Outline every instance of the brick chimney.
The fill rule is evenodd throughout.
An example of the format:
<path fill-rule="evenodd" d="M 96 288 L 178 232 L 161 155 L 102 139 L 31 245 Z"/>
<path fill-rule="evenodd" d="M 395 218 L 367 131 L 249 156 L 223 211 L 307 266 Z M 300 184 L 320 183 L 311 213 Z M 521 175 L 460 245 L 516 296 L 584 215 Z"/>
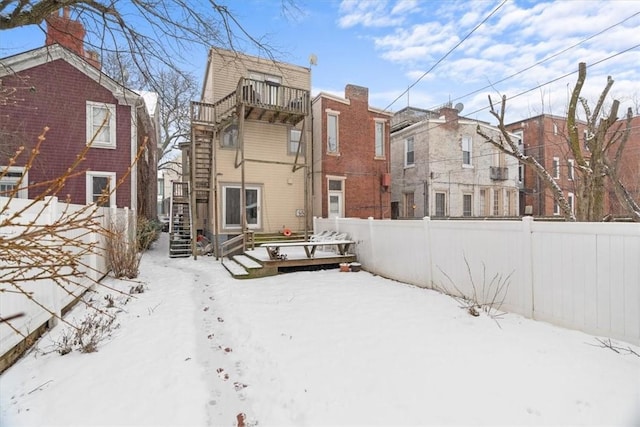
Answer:
<path fill-rule="evenodd" d="M 70 19 L 70 7 L 63 7 L 61 16 L 59 11 L 53 13 L 46 18 L 47 28 L 45 44 L 47 46 L 52 45 L 56 43 L 72 51 L 89 62 L 90 64 L 99 69 L 101 68 L 98 52 L 88 50 L 85 54 L 84 45 L 84 39 L 86 32 L 81 22 Z"/>
<path fill-rule="evenodd" d="M 439 110 L 439 114 L 445 119 L 445 128 L 457 128 L 458 124 L 458 117 L 459 119 L 458 112 L 455 108 L 444 107 Z"/>
<path fill-rule="evenodd" d="M 70 12 L 68 7 L 64 7 L 60 16 L 59 11 L 51 14 L 45 20 L 47 24 L 47 30 L 45 44 L 48 46 L 57 43 L 84 58 L 85 57 L 84 44 L 85 29 L 81 23 L 70 19 Z"/>
<path fill-rule="evenodd" d="M 360 101 L 368 104 L 368 88 L 355 85 L 348 84 L 345 88 L 345 98 Z"/>

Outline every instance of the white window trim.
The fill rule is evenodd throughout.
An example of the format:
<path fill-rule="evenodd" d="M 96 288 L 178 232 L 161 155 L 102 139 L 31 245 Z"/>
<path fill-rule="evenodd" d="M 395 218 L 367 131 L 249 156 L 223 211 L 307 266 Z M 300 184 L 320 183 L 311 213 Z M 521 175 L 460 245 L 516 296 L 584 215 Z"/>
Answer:
<path fill-rule="evenodd" d="M 339 155 L 340 151 L 340 142 L 339 133 L 340 135 L 339 128 L 340 128 L 339 119 L 340 113 L 341 112 L 329 109 L 326 109 L 325 111 L 327 119 L 326 127 L 327 133 L 326 146 L 327 154 L 334 155 Z M 330 150 L 329 139 L 330 135 L 329 134 L 329 117 L 335 117 L 336 124 L 335 127 L 335 131 L 336 135 L 335 136 L 336 142 L 334 151 Z"/>
<path fill-rule="evenodd" d="M 107 109 L 109 113 L 109 134 L 110 142 L 104 142 L 96 140 L 91 144 L 91 148 L 116 149 L 117 145 L 116 136 L 116 105 L 114 104 L 86 101 L 86 141 L 87 145 L 91 142 L 94 137 L 95 130 L 94 130 L 92 121 L 93 115 L 93 109 L 96 108 Z"/>
<path fill-rule="evenodd" d="M 553 178 L 555 179 L 559 179 L 560 177 L 560 161 L 559 157 L 553 157 L 552 165 L 553 171 Z"/>
<path fill-rule="evenodd" d="M 461 149 L 463 156 L 462 163 L 462 167 L 465 168 L 473 168 L 473 154 L 472 147 L 473 141 L 471 137 L 467 136 L 463 136 L 461 139 Z M 466 140 L 468 144 L 467 149 L 468 147 L 469 157 L 469 163 L 465 163 L 464 160 L 465 146 L 465 142 Z"/>
<path fill-rule="evenodd" d="M 238 145 L 239 132 L 238 123 L 231 123 L 223 128 L 220 134 L 220 147 L 223 149 L 236 149 Z M 225 145 L 225 138 L 228 133 L 233 131 L 235 127 L 235 139 L 232 133 L 231 140 L 232 138 L 232 145 Z"/>
<path fill-rule="evenodd" d="M 116 178 L 116 172 L 92 171 L 86 171 L 86 194 L 85 196 L 86 204 L 89 205 L 94 203 L 93 198 L 93 177 L 105 177 L 109 178 L 110 188 L 111 192 L 109 198 L 109 206 L 112 207 L 116 206 L 116 191 L 117 191 L 115 187 L 117 183 Z"/>
<path fill-rule="evenodd" d="M 447 203 L 448 197 L 447 192 L 443 191 L 435 191 L 434 198 L 434 212 L 436 216 L 441 216 L 439 215 L 438 214 L 438 195 L 442 194 L 444 196 L 444 200 L 443 213 L 442 217 L 444 217 L 448 216 L 448 208 Z"/>
<path fill-rule="evenodd" d="M 346 177 L 342 176 L 326 175 L 327 193 L 327 213 L 330 214 L 330 208 L 329 204 L 331 195 L 339 195 L 341 198 L 341 203 L 339 217 L 344 219 L 345 215 L 346 207 L 345 193 Z M 342 181 L 341 190 L 329 190 L 329 181 Z"/>
<path fill-rule="evenodd" d="M 221 212 L 222 220 L 222 228 L 226 230 L 241 230 L 241 224 L 232 224 L 230 225 L 226 223 L 226 188 L 237 188 L 241 190 L 242 186 L 239 184 L 224 184 L 221 186 L 222 194 L 222 214 Z M 257 190 L 257 208 L 258 212 L 256 224 L 246 224 L 248 229 L 260 229 L 262 220 L 262 205 L 261 201 L 262 193 L 262 186 L 252 185 L 245 185 L 245 190 Z"/>
<path fill-rule="evenodd" d="M 386 121 L 383 119 L 374 119 L 374 159 L 385 159 L 386 155 L 385 148 L 385 133 L 386 127 L 385 129 Z M 378 131 L 380 125 L 381 151 L 383 152 L 380 154 L 377 153 L 377 145 Z"/>
<path fill-rule="evenodd" d="M 299 129 L 292 127 L 290 127 L 288 132 L 287 153 L 288 155 L 295 156 L 297 152 L 297 150 L 292 150 L 292 134 L 294 131 L 299 133 L 299 137 L 298 142 L 299 146 L 302 142 L 302 131 Z M 305 148 L 303 144 L 300 149 L 300 156 L 304 157 L 305 155 Z"/>
<path fill-rule="evenodd" d="M 411 136 L 404 139 L 404 168 L 410 168 L 415 167 L 415 141 L 414 137 Z M 409 164 L 407 161 L 408 147 L 408 143 L 409 139 L 411 139 L 413 144 L 413 162 Z"/>
<path fill-rule="evenodd" d="M 575 214 L 575 197 L 573 193 L 571 192 L 569 192 L 567 196 L 567 200 L 571 208 L 571 212 Z"/>
<path fill-rule="evenodd" d="M 554 206 L 553 215 L 560 215 L 560 206 L 557 200 L 554 197 Z"/>
<path fill-rule="evenodd" d="M 20 187 L 15 195 L 17 198 L 21 198 L 25 199 L 28 198 L 28 171 L 24 167 L 12 166 L 7 167 L 5 166 L 0 166 L 0 171 L 6 171 L 10 173 L 21 173 L 23 179 L 16 177 L 11 177 L 5 176 L 0 178 L 0 183 L 14 185 L 18 185 L 18 182 L 20 182 Z M 8 195 L 4 195 L 0 194 L 0 197 L 8 197 Z"/>

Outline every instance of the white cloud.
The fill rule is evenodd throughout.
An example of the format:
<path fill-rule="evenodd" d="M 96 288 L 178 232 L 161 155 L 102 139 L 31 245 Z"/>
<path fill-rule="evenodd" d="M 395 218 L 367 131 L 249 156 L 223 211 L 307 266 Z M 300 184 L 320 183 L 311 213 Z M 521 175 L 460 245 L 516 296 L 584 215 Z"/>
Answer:
<path fill-rule="evenodd" d="M 367 27 L 381 27 L 396 26 L 402 24 L 405 18 L 403 15 L 393 17 L 387 10 L 387 2 L 382 0 L 343 0 L 339 8 L 340 16 L 338 20 L 339 27 L 344 28 L 348 28 L 360 25 Z"/>

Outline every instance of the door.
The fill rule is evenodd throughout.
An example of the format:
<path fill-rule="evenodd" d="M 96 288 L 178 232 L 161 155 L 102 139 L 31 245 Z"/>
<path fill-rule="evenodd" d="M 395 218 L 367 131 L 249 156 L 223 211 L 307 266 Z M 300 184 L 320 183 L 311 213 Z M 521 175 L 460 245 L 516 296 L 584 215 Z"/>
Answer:
<path fill-rule="evenodd" d="M 224 198 L 223 199 L 223 228 L 228 229 L 241 229 L 241 202 L 240 198 L 241 192 L 241 187 L 237 185 L 227 185 L 223 187 Z M 261 209 L 260 203 L 261 197 L 259 187 L 245 187 L 246 220 L 248 229 L 256 229 L 261 227 L 261 217 L 260 213 Z"/>
<path fill-rule="evenodd" d="M 329 218 L 340 218 L 344 217 L 343 210 L 343 198 L 342 193 L 330 192 L 329 197 Z"/>

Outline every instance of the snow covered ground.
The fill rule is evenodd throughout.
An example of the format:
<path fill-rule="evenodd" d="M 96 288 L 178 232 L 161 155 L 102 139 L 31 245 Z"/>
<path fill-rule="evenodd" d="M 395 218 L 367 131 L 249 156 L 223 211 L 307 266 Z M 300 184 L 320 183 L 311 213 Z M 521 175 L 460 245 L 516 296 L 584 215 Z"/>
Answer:
<path fill-rule="evenodd" d="M 487 316 L 472 317 L 450 297 L 361 272 L 342 273 L 337 270 L 291 273 L 262 279 L 234 281 L 214 258 L 169 259 L 165 233 L 154 249 L 144 255 L 139 280 L 145 284 L 144 291 L 129 298 L 103 286 L 92 297 L 95 303 L 106 304 L 105 294 L 112 296 L 118 326 L 94 354 L 75 351 L 61 357 L 55 350 L 68 327 L 62 323 L 41 339 L 36 348 L 0 376 L 0 425 L 5 426 L 160 426 L 234 426 L 240 413 L 246 414 L 245 424 L 258 426 L 379 425 L 640 425 L 640 357 L 627 351 L 616 352 L 602 347 L 596 337 L 507 314 L 497 321 Z M 103 284 L 127 291 L 138 283 L 109 279 Z M 66 316 L 70 320 L 81 320 L 87 313 L 80 305 Z M 614 345 L 640 353 L 640 348 L 616 341 Z"/>

